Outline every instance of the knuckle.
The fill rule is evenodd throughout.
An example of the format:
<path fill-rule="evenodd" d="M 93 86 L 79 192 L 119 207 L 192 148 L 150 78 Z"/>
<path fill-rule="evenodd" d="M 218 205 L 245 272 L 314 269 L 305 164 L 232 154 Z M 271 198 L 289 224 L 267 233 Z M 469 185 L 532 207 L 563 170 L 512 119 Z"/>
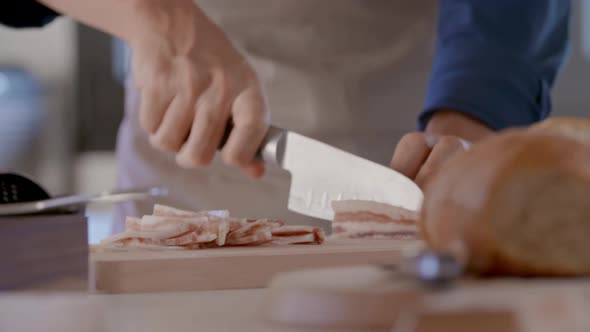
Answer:
<path fill-rule="evenodd" d="M 402 137 L 398 142 L 396 145 L 396 152 L 403 151 L 407 150 L 410 147 L 414 146 L 418 143 L 424 141 L 424 134 L 419 132 L 412 132 L 404 135 Z"/>
<path fill-rule="evenodd" d="M 270 118 L 263 108 L 248 108 L 246 109 L 238 110 L 233 112 L 234 120 L 237 126 L 253 130 L 264 130 L 269 126 Z"/>
<path fill-rule="evenodd" d="M 141 128 L 149 134 L 154 134 L 157 128 L 157 124 L 148 116 L 144 115 L 145 112 L 142 112 L 140 118 L 140 124 Z"/>
<path fill-rule="evenodd" d="M 227 165 L 241 167 L 245 165 L 246 161 L 244 157 L 240 154 L 234 151 L 228 150 L 224 150 L 222 153 L 222 158 L 223 162 L 227 164 Z"/>
<path fill-rule="evenodd" d="M 213 158 L 213 155 L 209 155 L 203 152 L 196 152 L 192 154 L 190 159 L 192 164 L 193 165 L 197 167 L 202 167 L 206 166 L 210 164 Z"/>
<path fill-rule="evenodd" d="M 187 168 L 194 168 L 203 167 L 209 165 L 213 158 L 213 156 L 209 156 L 202 152 L 198 151 L 192 151 L 189 153 L 179 154 L 176 159 L 177 163 L 182 167 Z"/>
<path fill-rule="evenodd" d="M 200 106 L 204 106 L 198 112 L 197 120 L 200 121 L 200 125 L 204 127 L 209 127 L 214 125 L 217 123 L 217 119 L 219 118 L 217 110 L 208 105 L 202 105 Z M 205 104 L 208 102 L 203 102 L 203 104 Z"/>
<path fill-rule="evenodd" d="M 441 146 L 441 147 L 450 148 L 458 148 L 462 146 L 462 145 L 460 141 L 457 137 L 449 135 L 443 135 L 445 136 L 441 136 L 437 144 Z"/>
<path fill-rule="evenodd" d="M 164 151 L 171 152 L 178 152 L 180 148 L 180 144 L 179 143 L 174 137 L 170 137 L 169 135 L 156 135 L 158 134 L 150 136 L 150 143 L 156 148 Z"/>
<path fill-rule="evenodd" d="M 400 140 L 399 144 L 411 144 L 415 142 L 419 142 L 424 140 L 424 134 L 420 132 L 412 132 L 404 135 Z"/>

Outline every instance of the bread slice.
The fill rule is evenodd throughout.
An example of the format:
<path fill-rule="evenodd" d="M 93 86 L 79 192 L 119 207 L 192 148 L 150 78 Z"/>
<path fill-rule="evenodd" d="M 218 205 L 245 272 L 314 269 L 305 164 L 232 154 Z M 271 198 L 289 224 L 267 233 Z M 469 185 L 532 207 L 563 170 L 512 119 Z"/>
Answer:
<path fill-rule="evenodd" d="M 590 144 L 581 139 L 580 126 L 575 125 L 577 135 L 571 135 L 571 131 L 564 130 L 563 123 L 524 129 L 513 129 L 487 139 L 473 146 L 470 151 L 452 158 L 425 188 L 425 198 L 419 223 L 423 236 L 429 245 L 435 249 L 448 251 L 465 260 L 470 270 L 479 273 L 493 274 L 497 273 L 527 276 L 567 276 L 590 275 Z"/>

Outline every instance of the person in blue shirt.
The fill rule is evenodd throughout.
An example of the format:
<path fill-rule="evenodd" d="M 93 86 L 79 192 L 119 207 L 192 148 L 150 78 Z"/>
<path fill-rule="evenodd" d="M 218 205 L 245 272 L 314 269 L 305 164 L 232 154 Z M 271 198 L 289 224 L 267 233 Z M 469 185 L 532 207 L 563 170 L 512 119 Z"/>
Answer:
<path fill-rule="evenodd" d="M 264 96 L 256 75 L 224 35 L 191 1 L 49 0 L 34 1 L 16 0 L 3 2 L 0 8 L 0 22 L 13 27 L 42 26 L 61 13 L 126 40 L 135 53 L 134 58 L 135 80 L 142 92 L 141 126 L 149 134 L 152 145 L 159 149 L 176 154 L 176 160 L 181 166 L 189 168 L 209 164 L 226 122 L 232 115 L 235 129 L 222 153 L 227 164 L 238 166 L 254 176 L 260 176 L 265 169 L 254 158 L 255 149 L 269 125 Z M 569 0 L 440 0 L 435 56 L 423 111 L 419 114 L 417 131 L 404 136 L 398 144 L 391 160 L 391 166 L 422 184 L 448 157 L 492 133 L 509 127 L 528 125 L 547 117 L 551 111 L 550 91 L 567 51 L 570 8 Z M 194 109 L 194 101 L 205 94 L 205 86 L 213 81 L 186 74 L 199 71 L 210 74 L 219 69 L 240 68 L 223 84 L 235 102 L 224 111 L 211 107 L 190 119 L 186 109 Z M 174 52 L 181 52 L 185 60 L 175 62 L 179 55 Z M 219 105 L 224 104 L 223 95 L 220 100 L 210 102 Z"/>
<path fill-rule="evenodd" d="M 419 132 L 406 135 L 400 142 L 392 160 L 393 167 L 422 183 L 455 151 L 461 151 L 464 145 L 459 138 L 471 142 L 475 142 L 491 133 L 511 127 L 528 125 L 546 118 L 551 112 L 551 89 L 567 52 L 571 3 L 567 0 L 494 1 L 478 0 L 441 0 L 437 34 L 436 51 L 424 107 L 418 119 Z"/>

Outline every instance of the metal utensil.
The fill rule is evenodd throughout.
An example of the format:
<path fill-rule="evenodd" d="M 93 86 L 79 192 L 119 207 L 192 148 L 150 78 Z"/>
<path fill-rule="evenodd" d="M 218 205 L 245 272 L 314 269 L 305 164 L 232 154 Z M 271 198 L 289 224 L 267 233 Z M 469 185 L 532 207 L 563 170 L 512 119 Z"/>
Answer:
<path fill-rule="evenodd" d="M 420 188 L 410 179 L 394 170 L 297 133 L 271 126 L 262 142 L 259 152 L 259 158 L 265 162 L 276 165 L 290 172 L 291 176 L 291 183 L 289 195 L 288 208 L 294 212 L 330 221 L 334 218 L 331 206 L 333 200 L 353 199 L 368 200 L 392 204 L 411 210 L 418 210 L 422 204 L 423 194 Z M 227 126 L 225 135 L 220 146 L 224 146 L 232 127 L 231 123 Z"/>
<path fill-rule="evenodd" d="M 47 191 L 41 186 L 27 176 L 16 173 L 0 173 L 0 216 L 14 215 L 33 214 L 61 209 L 71 207 L 75 207 L 85 203 L 112 203 L 137 200 L 141 200 L 168 195 L 166 189 L 157 187 L 108 191 L 100 193 L 75 195 L 58 197 L 51 198 Z"/>
<path fill-rule="evenodd" d="M 405 277 L 418 281 L 428 287 L 437 288 L 445 288 L 450 286 L 464 273 L 464 267 L 453 255 L 449 254 L 425 250 L 416 255 L 403 258 L 399 264 L 395 265 L 382 265 L 382 268 L 395 272 Z"/>

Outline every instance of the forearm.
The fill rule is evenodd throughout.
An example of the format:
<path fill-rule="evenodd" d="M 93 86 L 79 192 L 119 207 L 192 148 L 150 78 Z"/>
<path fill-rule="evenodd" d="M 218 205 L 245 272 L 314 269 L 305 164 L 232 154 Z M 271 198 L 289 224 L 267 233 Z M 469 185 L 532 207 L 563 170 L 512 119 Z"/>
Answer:
<path fill-rule="evenodd" d="M 156 0 L 39 0 L 39 2 L 54 10 L 92 27 L 117 37 L 128 43 L 132 44 L 146 36 L 153 34 L 163 36 L 174 37 L 171 31 L 177 32 L 182 30 L 181 25 L 187 23 L 185 18 L 194 16 L 195 12 L 202 14 L 195 4 L 190 0 L 180 0 L 174 1 Z"/>
<path fill-rule="evenodd" d="M 565 54 L 568 36 L 569 0 L 531 0 L 513 1 L 509 0 L 487 1 L 463 0 L 442 0 L 437 37 L 437 48 L 424 109 L 419 120 L 419 129 L 424 129 L 432 116 L 441 110 L 452 109 L 479 120 L 495 130 L 521 125 L 526 125 L 544 118 L 550 113 L 550 90 Z"/>
<path fill-rule="evenodd" d="M 437 135 L 446 135 L 455 136 L 471 142 L 476 142 L 495 132 L 494 130 L 476 118 L 468 116 L 463 113 L 456 110 L 446 109 L 440 109 L 431 116 L 426 127 L 424 132 Z"/>

